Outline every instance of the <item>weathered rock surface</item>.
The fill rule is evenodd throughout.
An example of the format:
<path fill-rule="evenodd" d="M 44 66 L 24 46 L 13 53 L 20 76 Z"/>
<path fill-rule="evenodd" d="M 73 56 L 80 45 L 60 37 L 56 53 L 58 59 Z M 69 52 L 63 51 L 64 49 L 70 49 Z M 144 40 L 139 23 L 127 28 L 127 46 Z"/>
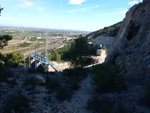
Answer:
<path fill-rule="evenodd" d="M 37 85 L 44 85 L 46 82 L 45 78 L 39 75 L 36 75 L 33 79 L 33 83 Z"/>
<path fill-rule="evenodd" d="M 93 44 L 96 45 L 101 45 L 99 44 L 103 45 L 106 45 L 108 47 L 111 45 L 114 40 L 114 37 L 107 36 L 101 35 L 93 39 L 92 40 Z"/>
<path fill-rule="evenodd" d="M 129 75 L 131 73 L 135 75 L 141 74 L 139 75 L 148 75 L 150 72 L 150 0 L 144 0 L 143 2 L 139 4 L 134 6 L 128 11 L 119 31 L 112 45 L 109 50 L 108 55 L 105 61 L 119 64 Z"/>

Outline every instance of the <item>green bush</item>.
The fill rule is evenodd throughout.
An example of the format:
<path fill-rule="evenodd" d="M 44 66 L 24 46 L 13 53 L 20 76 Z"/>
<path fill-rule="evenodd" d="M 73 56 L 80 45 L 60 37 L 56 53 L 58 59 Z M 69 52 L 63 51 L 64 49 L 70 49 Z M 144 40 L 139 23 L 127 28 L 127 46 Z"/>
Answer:
<path fill-rule="evenodd" d="M 123 102 L 119 102 L 118 104 L 117 113 L 128 113 L 127 109 L 125 107 L 122 103 Z M 132 113 L 133 113 L 133 112 L 132 111 Z"/>
<path fill-rule="evenodd" d="M 96 85 L 99 92 L 103 93 L 104 91 L 104 93 L 109 92 L 113 92 L 122 90 L 126 88 L 125 81 L 123 77 L 119 75 L 118 75 L 121 71 L 120 67 L 114 64 L 106 63 L 108 64 L 103 64 L 97 65 L 93 67 L 93 71 L 95 75 L 96 76 L 92 77 L 92 84 Z"/>
<path fill-rule="evenodd" d="M 0 52 L 0 70 L 1 72 L 4 68 L 4 60 L 3 62 L 4 58 L 4 54 L 3 56 Z"/>
<path fill-rule="evenodd" d="M 24 82 L 24 86 L 30 85 L 34 84 L 33 83 L 32 79 L 26 78 Z"/>
<path fill-rule="evenodd" d="M 105 53 L 108 53 L 108 49 L 105 45 L 101 48 L 103 49 L 107 52 Z"/>
<path fill-rule="evenodd" d="M 30 55 L 29 57 L 28 55 L 25 59 L 25 63 L 28 67 L 29 65 Z"/>
<path fill-rule="evenodd" d="M 144 95 L 143 95 L 139 98 L 138 103 L 140 105 L 145 106 L 149 108 L 150 106 L 150 85 L 146 86 L 146 89 Z"/>
<path fill-rule="evenodd" d="M 113 113 L 113 108 L 114 110 L 113 106 L 114 107 L 112 102 L 109 100 L 105 99 L 101 99 L 101 100 L 96 97 L 94 97 L 92 98 L 87 101 L 87 105 L 86 109 L 90 110 L 96 113 Z"/>
<path fill-rule="evenodd" d="M 12 36 L 8 35 L 0 35 L 0 49 L 3 49 L 5 45 L 6 47 L 8 43 L 8 41 L 12 39 Z M 5 61 L 4 62 L 5 58 L 4 60 L 5 56 L 0 53 L 0 71 L 2 71 L 4 66 L 5 65 L 3 65 Z M 6 59 L 6 61 L 7 61 L 7 60 Z"/>
<path fill-rule="evenodd" d="M 97 97 L 93 97 L 87 101 L 87 105 L 86 109 L 87 109 L 94 112 L 95 113 L 136 113 L 136 110 L 134 105 L 130 105 L 130 106 L 127 110 L 124 105 L 121 101 L 119 102 L 112 101 L 109 99 L 100 99 Z"/>
<path fill-rule="evenodd" d="M 87 75 L 87 70 L 86 69 L 76 68 L 74 69 L 65 69 L 64 72 L 67 77 L 69 77 L 67 81 L 66 80 L 66 84 L 69 86 L 70 90 L 74 90 L 72 91 L 77 90 L 80 88 L 79 82 L 80 83 L 82 79 L 84 79 Z"/>
<path fill-rule="evenodd" d="M 81 80 L 79 76 L 72 76 L 67 80 L 67 84 L 69 84 L 70 88 L 74 90 L 78 90 L 80 87 L 79 83 L 80 83 Z"/>
<path fill-rule="evenodd" d="M 5 105 L 4 112 L 7 113 L 12 113 L 13 110 L 15 113 L 30 113 L 31 109 L 30 110 L 29 99 L 28 98 L 20 94 L 18 95 L 13 95 L 9 96 L 7 101 Z"/>
<path fill-rule="evenodd" d="M 58 50 L 52 50 L 54 49 L 50 50 L 51 55 L 48 56 L 49 59 L 53 61 L 60 61 L 61 59 L 61 55 L 56 51 Z"/>
<path fill-rule="evenodd" d="M 31 73 L 37 73 L 37 70 L 33 68 L 28 68 L 28 72 Z"/>
<path fill-rule="evenodd" d="M 48 93 L 52 93 L 57 91 L 61 86 L 58 80 L 56 79 L 54 79 L 54 80 L 49 77 L 47 77 L 46 86 L 47 90 L 48 88 Z"/>
<path fill-rule="evenodd" d="M 65 72 L 68 77 L 69 77 L 80 74 L 80 71 L 77 70 L 77 67 L 76 69 L 72 68 L 68 69 L 66 69 L 62 72 Z M 76 70 L 76 71 L 75 72 L 75 70 Z"/>
<path fill-rule="evenodd" d="M 19 67 L 23 66 L 24 58 L 23 54 L 22 54 L 18 52 L 14 52 L 7 54 L 4 60 L 5 60 L 5 66 L 8 67 Z"/>
<path fill-rule="evenodd" d="M 68 102 L 71 98 L 71 95 L 68 94 L 66 90 L 67 89 L 60 87 L 62 88 L 59 88 L 58 92 L 57 90 L 57 95 L 56 96 L 59 101 L 61 101 L 68 100 Z"/>
<path fill-rule="evenodd" d="M 76 68 L 71 68 L 69 69 L 65 69 L 64 71 L 68 77 L 77 76 L 81 76 L 79 77 L 83 76 L 86 76 L 87 74 L 87 70 L 86 69 Z"/>
<path fill-rule="evenodd" d="M 4 70 L 0 72 L 0 82 L 7 82 L 7 78 L 11 78 L 13 76 L 11 71 L 8 71 Z"/>

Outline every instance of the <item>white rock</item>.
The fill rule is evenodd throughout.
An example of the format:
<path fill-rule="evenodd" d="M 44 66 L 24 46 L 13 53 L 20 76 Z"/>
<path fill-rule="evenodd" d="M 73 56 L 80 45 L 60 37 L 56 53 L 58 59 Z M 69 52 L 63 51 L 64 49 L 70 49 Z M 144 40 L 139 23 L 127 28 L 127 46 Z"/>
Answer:
<path fill-rule="evenodd" d="M 45 78 L 39 75 L 36 75 L 33 80 L 33 83 L 37 85 L 44 85 L 46 82 Z"/>

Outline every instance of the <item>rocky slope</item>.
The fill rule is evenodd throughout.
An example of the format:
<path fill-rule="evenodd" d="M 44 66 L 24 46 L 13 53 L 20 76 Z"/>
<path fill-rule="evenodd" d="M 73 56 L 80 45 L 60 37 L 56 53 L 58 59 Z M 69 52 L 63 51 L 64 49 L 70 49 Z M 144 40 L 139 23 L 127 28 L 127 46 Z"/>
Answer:
<path fill-rule="evenodd" d="M 109 51 L 108 55 L 106 59 L 106 62 L 110 62 L 119 64 L 128 74 L 137 75 L 149 75 L 150 69 L 150 6 L 150 0 L 144 0 L 143 2 L 139 4 L 134 6 L 128 11 L 119 31 Z M 143 76 L 142 76 L 143 78 L 145 77 Z"/>
<path fill-rule="evenodd" d="M 106 45 L 107 47 L 111 47 L 110 46 L 114 40 L 114 37 L 104 36 L 105 35 L 101 35 L 93 39 L 90 40 L 92 41 L 94 45 Z"/>
<path fill-rule="evenodd" d="M 122 22 L 118 22 L 120 23 L 117 23 L 108 27 L 106 27 L 104 28 L 91 33 L 86 36 L 88 39 L 94 39 L 101 35 L 103 35 L 111 37 L 115 37 L 117 34 L 120 28 Z"/>
<path fill-rule="evenodd" d="M 88 39 L 92 39 L 90 40 L 92 41 L 94 45 L 101 45 L 99 44 L 103 45 L 106 45 L 108 47 L 111 45 L 114 40 L 114 38 L 117 34 L 120 28 L 122 22 L 119 22 L 119 23 L 112 25 L 108 27 L 106 27 L 104 28 L 91 33 L 86 36 Z"/>
<path fill-rule="evenodd" d="M 83 112 L 89 113 L 86 109 L 87 101 L 90 97 L 92 95 L 88 92 L 92 92 L 92 84 L 90 83 L 92 74 L 87 74 L 89 75 L 82 74 L 82 76 L 77 76 L 75 73 L 75 78 L 71 73 L 71 77 L 69 76 L 67 71 L 65 72 L 51 73 L 43 74 L 35 72 L 34 73 L 29 72 L 29 70 L 25 68 L 10 68 L 6 70 L 10 73 L 6 73 L 11 75 L 12 76 L 5 79 L 7 80 L 0 81 L 0 113 L 7 113 L 5 112 L 12 113 L 64 113 L 85 113 Z M 68 83 L 68 86 L 64 85 Z"/>

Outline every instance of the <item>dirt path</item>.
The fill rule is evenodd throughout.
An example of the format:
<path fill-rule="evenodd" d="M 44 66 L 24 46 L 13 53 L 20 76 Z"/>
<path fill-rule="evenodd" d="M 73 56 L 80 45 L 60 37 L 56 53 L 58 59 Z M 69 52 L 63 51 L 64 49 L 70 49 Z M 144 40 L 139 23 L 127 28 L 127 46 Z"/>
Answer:
<path fill-rule="evenodd" d="M 92 92 L 92 84 L 90 83 L 91 79 L 91 77 L 89 76 L 81 82 L 80 85 L 81 86 L 79 90 L 76 92 L 75 93 L 72 97 L 71 101 L 67 102 L 69 101 L 65 101 L 58 106 L 57 108 L 58 110 L 59 108 L 58 113 L 88 113 L 87 109 L 86 111 L 87 100 L 91 97 L 90 92 Z"/>

